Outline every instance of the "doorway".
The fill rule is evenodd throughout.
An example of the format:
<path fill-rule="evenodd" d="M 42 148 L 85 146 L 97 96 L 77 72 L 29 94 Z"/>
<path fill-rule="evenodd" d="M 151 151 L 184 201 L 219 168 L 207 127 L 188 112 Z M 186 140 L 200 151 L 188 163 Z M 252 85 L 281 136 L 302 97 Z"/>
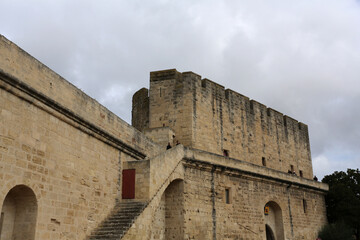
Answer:
<path fill-rule="evenodd" d="M 269 240 L 284 240 L 284 232 L 282 215 L 282 211 L 280 207 L 276 202 L 273 201 L 269 201 L 271 202 L 266 203 L 264 207 L 265 222 L 266 234 L 266 239 Z"/>
<path fill-rule="evenodd" d="M 28 187 L 24 185 L 18 185 L 11 189 L 6 196 L 2 206 L 1 213 L 1 220 L 0 239 L 3 240 L 19 239 L 34 240 L 35 238 L 35 233 L 37 214 L 37 202 L 36 197 L 33 191 Z"/>

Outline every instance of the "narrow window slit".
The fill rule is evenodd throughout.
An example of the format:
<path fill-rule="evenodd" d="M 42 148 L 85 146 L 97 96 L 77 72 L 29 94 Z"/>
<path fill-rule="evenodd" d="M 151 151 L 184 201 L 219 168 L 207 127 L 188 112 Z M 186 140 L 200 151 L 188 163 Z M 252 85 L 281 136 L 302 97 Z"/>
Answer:
<path fill-rule="evenodd" d="M 305 214 L 307 211 L 307 202 L 304 198 L 303 201 L 303 208 Z"/>
<path fill-rule="evenodd" d="M 225 202 L 226 204 L 230 204 L 230 190 L 231 189 L 227 188 L 225 190 Z"/>

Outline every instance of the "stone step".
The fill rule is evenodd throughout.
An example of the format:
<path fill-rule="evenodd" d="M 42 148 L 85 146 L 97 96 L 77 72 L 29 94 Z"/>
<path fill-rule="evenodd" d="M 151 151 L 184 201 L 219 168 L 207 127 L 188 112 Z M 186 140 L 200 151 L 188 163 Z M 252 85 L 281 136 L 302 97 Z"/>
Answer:
<path fill-rule="evenodd" d="M 130 221 L 122 222 L 109 222 L 103 223 L 102 222 L 101 227 L 109 228 L 107 227 L 119 227 L 126 226 L 130 227 L 132 223 L 132 219 L 128 220 Z"/>
<path fill-rule="evenodd" d="M 127 213 L 136 212 L 144 208 L 142 207 L 138 207 L 134 208 L 128 208 L 113 210 L 112 213 L 115 214 L 120 213 L 118 212 Z"/>
<path fill-rule="evenodd" d="M 142 211 L 142 209 L 139 209 L 135 212 L 136 211 L 132 212 L 122 212 L 114 213 L 114 216 L 112 213 L 111 217 L 108 218 L 110 219 L 125 219 L 133 217 L 135 214 L 136 216 L 139 211 Z"/>
<path fill-rule="evenodd" d="M 123 207 L 138 206 L 142 206 L 146 203 L 140 202 L 120 202 L 122 203 L 117 203 L 115 207 L 119 207 L 123 206 Z"/>
<path fill-rule="evenodd" d="M 106 234 L 102 235 L 98 234 L 100 235 L 92 236 L 91 235 L 90 239 L 103 240 L 117 240 L 121 239 L 121 236 L 119 235 L 112 235 Z"/>
<path fill-rule="evenodd" d="M 136 204 L 130 205 L 119 204 L 113 208 L 116 209 L 123 209 L 132 208 L 141 207 L 145 205 L 143 204 Z"/>
<path fill-rule="evenodd" d="M 100 225 L 97 230 L 90 235 L 89 240 L 119 240 L 126 232 L 131 226 L 136 217 L 141 213 L 146 206 L 146 203 L 138 202 L 121 202 L 116 205 L 112 211 L 109 217 L 103 221 Z"/>
<path fill-rule="evenodd" d="M 107 231 L 103 231 L 95 232 L 97 233 L 91 236 L 96 237 L 106 236 L 111 237 L 118 237 L 122 235 L 127 229 L 122 229 L 124 230 L 114 231 L 116 230 L 110 231 L 111 230 Z"/>
<path fill-rule="evenodd" d="M 109 238 L 117 238 L 119 239 L 123 233 L 124 233 L 126 229 L 119 231 L 98 231 L 94 234 L 91 235 L 90 239 L 95 239 L 108 237 Z"/>
<path fill-rule="evenodd" d="M 106 231 L 110 229 L 115 229 L 113 230 L 122 229 L 126 229 L 130 227 L 131 225 L 131 223 L 119 224 L 118 224 L 114 223 L 116 224 L 111 224 L 101 225 L 101 229 L 98 230 L 101 231 L 103 230 Z"/>
<path fill-rule="evenodd" d="M 130 209 L 121 209 L 117 211 L 113 211 L 112 214 L 119 214 L 120 212 L 124 214 L 127 214 L 136 213 L 140 210 L 144 208 L 135 208 L 137 209 L 133 208 L 128 208 Z"/>
<path fill-rule="evenodd" d="M 133 216 L 124 218 L 122 217 L 114 217 L 116 216 L 107 219 L 103 222 L 104 224 L 114 222 L 118 223 L 122 222 L 126 223 L 127 221 L 128 223 L 130 219 L 131 221 L 135 215 Z"/>
<path fill-rule="evenodd" d="M 121 213 L 123 214 L 116 213 L 119 215 L 112 215 L 106 219 L 106 221 L 121 220 L 131 219 L 138 214 L 138 212 L 142 211 L 142 209 L 140 209 L 136 212 L 129 213 L 125 214 L 127 213 Z"/>

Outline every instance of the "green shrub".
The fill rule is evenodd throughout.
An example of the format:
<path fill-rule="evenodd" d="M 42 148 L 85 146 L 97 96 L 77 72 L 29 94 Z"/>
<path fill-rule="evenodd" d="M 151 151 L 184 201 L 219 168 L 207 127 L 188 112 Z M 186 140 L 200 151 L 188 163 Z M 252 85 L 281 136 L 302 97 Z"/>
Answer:
<path fill-rule="evenodd" d="M 326 225 L 320 230 L 319 235 L 318 235 L 321 240 L 353 240 L 353 234 L 351 228 L 343 223 L 344 222 L 336 222 L 338 223 L 328 224 Z"/>

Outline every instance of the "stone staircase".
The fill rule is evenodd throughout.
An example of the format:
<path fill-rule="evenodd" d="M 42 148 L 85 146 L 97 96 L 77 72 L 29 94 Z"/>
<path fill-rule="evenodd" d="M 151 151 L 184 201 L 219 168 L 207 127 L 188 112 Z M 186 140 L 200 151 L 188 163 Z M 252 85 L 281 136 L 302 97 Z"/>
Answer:
<path fill-rule="evenodd" d="M 112 212 L 89 237 L 88 240 L 120 240 L 124 236 L 126 232 L 131 226 L 135 220 L 145 208 L 147 204 L 146 202 L 119 202 L 114 208 Z"/>

